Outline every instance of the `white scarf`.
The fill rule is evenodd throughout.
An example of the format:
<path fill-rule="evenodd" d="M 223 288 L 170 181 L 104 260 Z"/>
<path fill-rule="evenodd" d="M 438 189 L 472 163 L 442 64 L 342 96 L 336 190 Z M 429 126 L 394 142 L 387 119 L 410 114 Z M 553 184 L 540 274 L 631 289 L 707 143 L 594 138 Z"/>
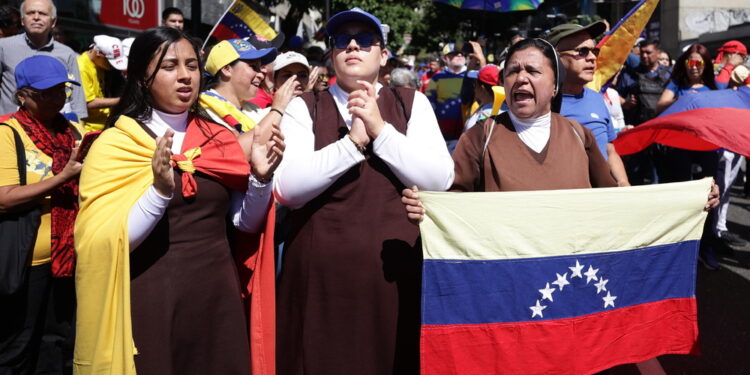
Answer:
<path fill-rule="evenodd" d="M 551 125 L 551 112 L 536 118 L 527 120 L 518 118 L 510 111 L 508 111 L 510 117 L 519 137 L 526 145 L 537 153 L 541 152 L 549 141 Z"/>

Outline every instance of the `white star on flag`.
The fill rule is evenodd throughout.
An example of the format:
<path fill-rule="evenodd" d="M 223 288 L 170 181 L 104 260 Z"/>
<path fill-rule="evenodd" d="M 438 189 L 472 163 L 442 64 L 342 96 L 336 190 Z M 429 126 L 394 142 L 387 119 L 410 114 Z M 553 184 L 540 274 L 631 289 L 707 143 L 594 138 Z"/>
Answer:
<path fill-rule="evenodd" d="M 546 282 L 546 287 L 543 289 L 539 289 L 539 292 L 542 293 L 542 300 L 547 299 L 551 301 L 553 301 L 552 294 L 555 290 L 555 288 L 550 288 L 550 284 Z"/>
<path fill-rule="evenodd" d="M 551 283 L 559 286 L 560 291 L 562 291 L 564 286 L 570 284 L 567 279 L 567 272 L 562 275 L 556 272 L 557 280 L 553 282 Z"/>
<path fill-rule="evenodd" d="M 543 317 L 542 310 L 543 310 L 548 306 L 542 305 L 541 305 L 539 300 L 537 300 L 535 306 L 531 306 L 529 307 L 532 311 L 532 318 L 538 315 L 540 316 L 538 317 Z"/>
<path fill-rule="evenodd" d="M 607 293 L 607 296 L 603 297 L 604 304 L 604 308 L 605 308 L 609 305 L 610 305 L 614 308 L 615 307 L 614 302 L 614 301 L 617 297 L 615 296 L 611 296 L 609 290 Z"/>
<path fill-rule="evenodd" d="M 587 286 L 591 280 L 598 280 L 596 274 L 598 271 L 598 269 L 594 269 L 590 264 L 588 270 L 583 274 L 587 276 Z"/>
<path fill-rule="evenodd" d="M 584 267 L 582 264 L 581 266 L 578 260 L 576 260 L 576 266 L 571 267 L 567 267 L 572 271 L 571 278 L 576 277 L 582 278 L 582 274 L 581 272 Z"/>
<path fill-rule="evenodd" d="M 598 294 L 602 291 L 607 291 L 606 286 L 606 285 L 608 282 L 608 280 L 607 280 L 602 277 L 602 278 L 599 279 L 599 282 L 594 284 L 595 287 L 596 285 L 597 290 L 597 294 Z"/>

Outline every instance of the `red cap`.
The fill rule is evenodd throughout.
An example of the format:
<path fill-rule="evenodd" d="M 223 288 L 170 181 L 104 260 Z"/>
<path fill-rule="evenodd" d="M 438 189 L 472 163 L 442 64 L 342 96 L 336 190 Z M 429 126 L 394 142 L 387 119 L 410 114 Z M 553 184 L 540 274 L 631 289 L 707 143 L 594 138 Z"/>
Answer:
<path fill-rule="evenodd" d="M 718 52 L 731 53 L 738 53 L 743 55 L 747 55 L 747 50 L 746 46 L 742 43 L 736 40 L 732 40 L 727 42 L 719 48 Z"/>
<path fill-rule="evenodd" d="M 484 67 L 479 71 L 478 78 L 479 81 L 489 84 L 493 86 L 497 86 L 499 79 L 499 68 L 495 65 L 489 64 Z"/>

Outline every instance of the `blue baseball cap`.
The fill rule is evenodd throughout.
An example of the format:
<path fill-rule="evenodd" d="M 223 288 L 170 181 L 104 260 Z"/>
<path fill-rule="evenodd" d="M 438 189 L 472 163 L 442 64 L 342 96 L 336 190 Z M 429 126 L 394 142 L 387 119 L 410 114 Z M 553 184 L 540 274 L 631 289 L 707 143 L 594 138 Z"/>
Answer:
<path fill-rule="evenodd" d="M 381 21 L 373 15 L 357 7 L 338 13 L 331 17 L 327 22 L 326 29 L 328 35 L 333 35 L 341 25 L 351 22 L 363 23 L 372 27 L 377 32 L 380 37 L 381 41 L 385 42 L 386 40 L 381 27 Z"/>
<path fill-rule="evenodd" d="M 15 72 L 16 88 L 30 87 L 40 90 L 44 90 L 60 84 L 69 82 L 80 86 L 80 83 L 68 77 L 68 73 L 62 62 L 53 57 L 45 55 L 36 55 L 25 59 L 16 65 Z"/>
<path fill-rule="evenodd" d="M 244 60 L 249 60 L 260 59 L 272 55 L 275 60 L 276 48 L 271 48 L 257 49 L 248 41 L 241 39 L 231 39 L 219 42 L 212 48 L 206 60 L 205 69 L 207 73 L 214 75 L 225 66 L 239 59 Z"/>

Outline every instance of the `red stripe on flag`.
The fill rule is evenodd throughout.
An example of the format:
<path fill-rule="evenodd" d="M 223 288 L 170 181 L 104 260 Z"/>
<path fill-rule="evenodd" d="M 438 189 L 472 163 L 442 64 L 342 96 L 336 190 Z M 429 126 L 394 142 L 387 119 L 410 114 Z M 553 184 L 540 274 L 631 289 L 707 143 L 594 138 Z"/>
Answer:
<path fill-rule="evenodd" d="M 636 363 L 664 354 L 699 354 L 698 342 L 697 311 L 695 298 L 678 298 L 626 307 L 589 315 L 566 319 L 530 322 L 466 325 L 444 325 L 423 326 L 421 337 L 421 374 L 530 374 L 537 373 L 574 374 L 593 373 L 625 363 Z"/>
<path fill-rule="evenodd" d="M 234 39 L 239 38 L 239 36 L 231 30 L 231 29 L 220 23 L 216 27 L 214 31 L 211 36 L 219 40 L 223 40 Z"/>
<path fill-rule="evenodd" d="M 743 155 L 750 155 L 750 133 L 746 129 L 747 125 L 745 121 L 750 115 L 750 110 L 734 108 L 699 108 L 658 117 L 648 121 L 632 129 L 621 132 L 613 143 L 619 155 L 628 155 L 641 151 L 653 143 L 658 143 L 673 147 L 689 150 L 702 151 L 725 148 Z"/>

